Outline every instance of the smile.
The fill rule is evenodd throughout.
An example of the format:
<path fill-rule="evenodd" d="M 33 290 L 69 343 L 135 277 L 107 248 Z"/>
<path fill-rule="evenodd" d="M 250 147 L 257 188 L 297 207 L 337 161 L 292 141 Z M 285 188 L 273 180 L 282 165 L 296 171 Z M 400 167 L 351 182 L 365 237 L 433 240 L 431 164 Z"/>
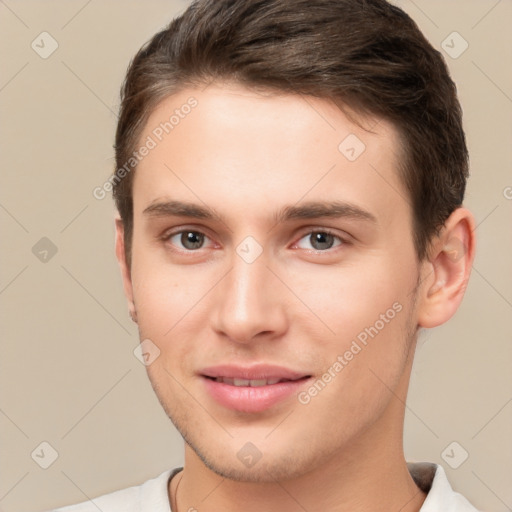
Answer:
<path fill-rule="evenodd" d="M 206 393 L 219 405 L 225 408 L 239 412 L 254 413 L 265 411 L 293 396 L 302 390 L 310 379 L 312 375 L 300 373 L 283 367 L 271 365 L 258 365 L 250 367 L 244 367 L 228 365 L 205 368 L 200 375 L 205 386 Z"/>

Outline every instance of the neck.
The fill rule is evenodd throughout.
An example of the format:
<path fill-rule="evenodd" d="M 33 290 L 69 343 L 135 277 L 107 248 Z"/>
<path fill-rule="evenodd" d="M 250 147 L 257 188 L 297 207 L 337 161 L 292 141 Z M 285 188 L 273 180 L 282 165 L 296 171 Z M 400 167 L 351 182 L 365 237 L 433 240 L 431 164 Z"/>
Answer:
<path fill-rule="evenodd" d="M 294 512 L 302 510 L 317 512 L 328 510 L 334 512 L 360 512 L 370 510 L 413 512 L 418 512 L 426 496 L 415 484 L 407 469 L 406 463 L 403 457 L 390 458 L 387 454 L 379 453 L 365 454 L 360 462 L 351 454 L 337 455 L 319 467 L 298 478 L 274 483 L 253 483 L 233 481 L 222 477 L 207 468 L 191 449 L 187 445 L 184 471 L 173 480 L 177 484 L 181 479 L 175 512 L 187 512 L 195 510 L 202 512 L 233 512 L 237 511 L 254 512 L 264 510 L 270 512 Z M 344 463 L 340 464 L 340 458 L 345 459 Z"/>

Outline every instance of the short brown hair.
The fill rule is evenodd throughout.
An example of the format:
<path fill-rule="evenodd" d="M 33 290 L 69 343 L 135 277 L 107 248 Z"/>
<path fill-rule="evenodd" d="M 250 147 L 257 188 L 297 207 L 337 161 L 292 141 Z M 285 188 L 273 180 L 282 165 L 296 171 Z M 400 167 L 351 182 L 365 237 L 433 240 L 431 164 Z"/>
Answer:
<path fill-rule="evenodd" d="M 180 16 L 143 46 L 131 62 L 121 92 L 121 106 L 115 142 L 116 169 L 123 167 L 133 154 L 149 115 L 164 98 L 187 87 L 200 86 L 215 80 L 233 81 L 242 85 L 295 94 L 304 94 L 332 100 L 362 114 L 370 114 L 390 121 L 399 132 L 404 155 L 399 170 L 408 192 L 413 214 L 415 247 L 419 260 L 425 258 L 430 240 L 437 233 L 453 210 L 462 204 L 468 172 L 468 156 L 456 88 L 441 54 L 431 46 L 412 19 L 400 9 L 382 0 L 197 0 Z M 133 223 L 132 172 L 125 173 L 123 179 L 113 180 L 113 195 L 125 229 L 126 259 L 130 265 Z"/>

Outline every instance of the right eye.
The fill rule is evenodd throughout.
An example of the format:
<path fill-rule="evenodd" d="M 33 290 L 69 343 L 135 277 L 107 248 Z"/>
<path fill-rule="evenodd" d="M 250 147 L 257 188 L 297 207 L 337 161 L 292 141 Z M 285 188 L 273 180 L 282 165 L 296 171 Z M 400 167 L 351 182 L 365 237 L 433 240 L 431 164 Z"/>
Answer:
<path fill-rule="evenodd" d="M 189 252 L 197 250 L 203 248 L 203 246 L 208 237 L 204 234 L 198 231 L 190 230 L 182 230 L 177 232 L 167 234 L 163 239 L 165 241 L 185 252 Z"/>

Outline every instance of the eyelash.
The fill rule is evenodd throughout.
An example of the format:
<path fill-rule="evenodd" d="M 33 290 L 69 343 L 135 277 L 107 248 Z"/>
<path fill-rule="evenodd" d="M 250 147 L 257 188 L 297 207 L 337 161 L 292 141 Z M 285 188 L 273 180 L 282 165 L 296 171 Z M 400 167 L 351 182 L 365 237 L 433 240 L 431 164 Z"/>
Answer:
<path fill-rule="evenodd" d="M 339 243 L 328 249 L 323 250 L 315 249 L 303 249 L 309 252 L 331 254 L 341 246 L 347 245 L 351 244 L 347 239 L 342 237 L 331 230 L 327 228 L 316 228 L 302 233 L 299 239 L 293 245 L 295 249 L 301 240 L 316 233 L 317 234 L 323 234 L 333 236 Z M 175 231 L 164 234 L 161 238 L 164 243 L 169 243 L 170 239 L 177 235 L 181 235 L 184 233 L 192 233 L 202 235 L 207 239 L 209 239 L 208 235 L 207 235 L 201 231 L 194 229 L 180 229 L 179 231 Z M 192 254 L 200 251 L 203 247 L 194 250 L 190 249 L 173 249 L 178 252 L 183 253 L 188 253 Z"/>

